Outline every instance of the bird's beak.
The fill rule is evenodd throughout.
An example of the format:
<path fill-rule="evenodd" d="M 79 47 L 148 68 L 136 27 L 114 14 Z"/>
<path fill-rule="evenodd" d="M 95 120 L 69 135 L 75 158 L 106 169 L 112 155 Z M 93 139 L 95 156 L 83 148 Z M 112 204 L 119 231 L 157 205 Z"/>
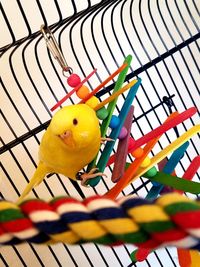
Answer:
<path fill-rule="evenodd" d="M 74 146 L 75 148 L 75 142 L 73 138 L 72 132 L 69 130 L 66 131 L 66 132 L 60 135 L 59 136 L 66 145 L 73 148 Z"/>

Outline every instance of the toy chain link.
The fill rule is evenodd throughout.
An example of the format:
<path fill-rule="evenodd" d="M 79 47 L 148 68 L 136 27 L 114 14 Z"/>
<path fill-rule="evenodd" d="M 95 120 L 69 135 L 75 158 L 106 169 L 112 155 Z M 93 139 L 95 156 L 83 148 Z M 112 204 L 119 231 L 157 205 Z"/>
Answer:
<path fill-rule="evenodd" d="M 47 244 L 61 242 L 71 244 L 80 244 L 90 242 L 112 246 L 118 245 L 124 243 L 134 244 L 138 247 L 143 248 L 154 249 L 158 247 L 170 245 L 178 247 L 200 249 L 200 204 L 196 201 L 191 200 L 176 193 L 171 193 L 162 196 L 153 202 L 131 196 L 114 201 L 104 197 L 98 196 L 91 197 L 81 201 L 68 197 L 53 198 L 49 203 L 39 199 L 29 200 L 25 201 L 18 206 L 16 204 L 2 200 L 0 203 L 0 243 L 3 245 L 9 245 L 18 244 L 24 242 Z"/>

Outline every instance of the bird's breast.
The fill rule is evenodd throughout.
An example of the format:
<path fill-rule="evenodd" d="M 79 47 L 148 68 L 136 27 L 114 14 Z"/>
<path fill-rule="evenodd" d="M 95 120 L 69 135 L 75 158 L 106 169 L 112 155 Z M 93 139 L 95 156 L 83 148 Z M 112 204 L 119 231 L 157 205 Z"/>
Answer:
<path fill-rule="evenodd" d="M 100 135 L 98 139 L 97 135 L 88 146 L 83 148 L 79 148 L 78 150 L 74 149 L 66 149 L 66 148 L 63 144 L 59 143 L 62 142 L 59 138 L 54 140 L 53 142 L 48 142 L 48 140 L 43 140 L 43 142 L 41 142 L 39 153 L 39 157 L 40 161 L 44 162 L 47 166 L 54 170 L 55 173 L 59 173 L 64 175 L 72 179 L 75 179 L 77 172 L 78 172 L 94 159 L 99 150 L 100 146 Z"/>

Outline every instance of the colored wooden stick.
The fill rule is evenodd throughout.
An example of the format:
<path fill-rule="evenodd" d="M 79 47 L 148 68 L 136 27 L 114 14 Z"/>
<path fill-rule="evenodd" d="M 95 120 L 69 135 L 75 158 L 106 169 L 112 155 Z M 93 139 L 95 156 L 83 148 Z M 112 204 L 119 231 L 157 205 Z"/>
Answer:
<path fill-rule="evenodd" d="M 167 174 L 171 174 L 174 170 L 177 165 L 184 154 L 189 145 L 189 142 L 187 141 L 177 149 L 175 150 L 167 162 L 162 171 L 163 173 Z M 153 199 L 157 198 L 157 197 L 162 190 L 164 186 L 163 187 L 162 180 L 159 185 L 153 185 L 149 192 L 148 193 L 146 197 L 146 199 Z"/>
<path fill-rule="evenodd" d="M 114 87 L 113 92 L 114 93 L 119 90 L 122 86 L 126 77 L 126 75 L 130 66 L 132 58 L 132 56 L 130 55 L 126 57 L 123 63 L 127 65 L 120 73 L 118 77 Z M 109 125 L 114 109 L 116 105 L 117 99 L 117 97 L 115 100 L 110 103 L 109 104 L 107 109 L 108 111 L 108 116 L 103 122 L 101 126 L 101 136 L 104 137 L 105 137 L 107 129 Z M 95 167 L 96 167 L 96 163 L 98 155 L 99 154 L 97 154 L 94 160 L 88 165 L 87 170 L 88 171 Z M 95 186 L 100 180 L 100 176 L 98 179 L 98 177 L 95 179 L 91 179 L 93 180 L 88 181 L 88 184 L 91 186 Z"/>
<path fill-rule="evenodd" d="M 200 260 L 200 256 L 199 251 L 195 250 L 189 250 L 191 259 L 191 263 L 190 267 L 199 267 Z M 184 265 L 183 267 L 185 267 Z"/>
<path fill-rule="evenodd" d="M 126 68 L 121 71 L 115 84 L 113 91 L 113 93 L 117 92 L 122 86 L 125 80 L 126 76 L 127 73 L 130 66 L 132 60 L 132 56 L 130 55 L 129 55 L 125 58 L 124 63 L 127 64 Z M 112 102 L 110 102 L 107 108 L 109 116 L 103 121 L 101 128 L 101 133 L 102 137 L 105 137 L 107 130 L 107 129 L 109 126 L 112 115 L 116 105 L 117 99 L 116 97 Z"/>
<path fill-rule="evenodd" d="M 192 180 L 192 179 L 200 167 L 200 156 L 196 156 L 192 161 L 191 163 L 185 172 L 182 178 L 188 180 Z M 181 194 L 185 193 L 183 192 L 185 191 L 177 190 L 173 190 Z"/>
<path fill-rule="evenodd" d="M 190 139 L 193 135 L 199 132 L 200 132 L 200 125 L 196 125 L 174 141 L 169 145 L 153 157 L 151 159 L 151 163 L 145 168 L 139 168 L 139 169 L 135 171 L 135 169 L 131 171 L 129 171 L 129 170 L 135 161 L 131 164 L 125 173 L 123 177 L 106 195 L 112 198 L 117 196 L 124 188 L 125 187 L 134 180 L 146 173 L 150 168 L 154 166 L 160 161 L 164 158 L 170 153 L 177 149 L 180 146 L 186 141 Z M 152 181 L 155 181 L 154 177 L 153 177 Z M 156 180 L 156 182 L 161 182 L 158 180 Z M 179 189 L 183 190 L 184 189 L 178 188 Z M 193 190 L 194 188 L 190 189 Z M 135 175 L 132 174 L 135 173 Z"/>
<path fill-rule="evenodd" d="M 159 138 L 157 138 L 148 142 L 144 148 L 144 150 L 143 155 L 139 158 L 135 159 L 133 163 L 130 164 L 128 168 L 125 172 L 122 178 L 118 181 L 116 185 L 105 194 L 105 196 L 110 198 L 113 199 L 117 198 L 117 197 L 120 193 L 130 182 L 132 178 L 136 172 L 143 161 L 147 156 L 150 152 L 157 142 Z"/>
<path fill-rule="evenodd" d="M 162 171 L 168 160 L 169 159 L 165 158 L 163 160 L 158 163 L 158 167 L 159 171 Z"/>
<path fill-rule="evenodd" d="M 120 122 L 117 128 L 114 128 L 111 133 L 109 137 L 112 139 L 116 140 L 124 123 L 126 117 L 129 111 L 131 105 L 139 87 L 141 83 L 141 79 L 139 77 L 138 80 L 136 84 L 130 89 L 125 101 L 120 112 L 119 117 Z M 97 169 L 98 167 L 99 171 L 103 172 L 106 166 L 107 162 L 109 158 L 115 143 L 113 142 L 107 142 L 101 155 L 97 164 Z M 89 181 L 90 182 L 91 181 L 90 185 L 94 186 L 100 181 L 101 177 L 97 177 Z"/>
<path fill-rule="evenodd" d="M 190 251 L 188 250 L 181 249 L 177 248 L 177 253 L 180 266 L 181 267 L 191 267 L 191 262 L 192 262 L 191 260 Z"/>
<path fill-rule="evenodd" d="M 137 140 L 136 141 L 133 146 L 129 148 L 128 153 L 130 153 L 132 152 L 139 147 L 140 147 L 146 143 L 150 140 L 164 133 L 170 129 L 181 123 L 185 120 L 189 118 L 194 115 L 197 111 L 198 110 L 194 107 L 192 107 L 181 113 L 177 116 L 175 117 L 171 120 L 164 123 L 160 126 L 156 128 L 147 134 L 143 136 Z M 114 162 L 115 158 L 115 154 L 111 156 L 107 164 L 107 166 L 108 166 Z M 178 112 L 177 113 L 178 115 Z"/>
<path fill-rule="evenodd" d="M 197 126 L 194 126 L 178 138 L 161 151 L 153 157 L 151 159 L 151 163 L 145 168 L 141 168 L 137 171 L 136 175 L 133 179 L 135 179 L 141 176 L 147 172 L 150 168 L 154 166 L 160 161 L 167 156 L 167 155 L 175 150 L 184 143 L 188 140 L 194 135 L 200 132 L 200 125 L 195 125 Z M 131 177 L 130 181 L 132 181 L 132 179 Z M 171 186 L 167 183 L 166 185 L 167 185 Z M 173 176 L 173 178 L 177 178 L 175 177 Z M 161 181 L 156 181 L 159 182 Z M 187 184 L 188 185 L 191 183 Z M 187 180 L 186 182 L 188 182 Z M 192 188 L 191 190 L 193 190 Z"/>
<path fill-rule="evenodd" d="M 53 111 L 61 105 L 62 105 L 63 101 L 64 102 L 74 93 L 87 81 L 88 81 L 91 76 L 95 73 L 96 73 L 97 69 L 94 69 L 88 76 L 83 79 L 83 82 L 82 80 L 78 86 L 77 86 L 72 90 L 64 97 L 54 105 L 51 109 L 51 111 Z"/>
<path fill-rule="evenodd" d="M 117 150 L 116 155 L 117 155 L 112 173 L 112 177 L 111 178 L 112 182 L 117 182 L 123 176 L 126 163 L 127 154 L 128 148 L 129 139 L 131 131 L 132 122 L 133 116 L 134 107 L 132 106 L 131 106 L 128 114 L 124 124 L 124 128 L 125 126 L 127 130 L 127 135 L 124 139 L 120 140 L 119 141 Z"/>
<path fill-rule="evenodd" d="M 90 98 L 93 96 L 102 88 L 110 81 L 118 74 L 126 67 L 127 67 L 127 64 L 125 63 L 121 66 L 113 73 L 105 80 L 99 85 L 91 92 L 83 99 L 78 103 L 84 103 Z"/>
<path fill-rule="evenodd" d="M 115 199 L 119 194 L 126 186 L 129 182 L 131 178 L 136 172 L 143 161 L 147 156 L 151 150 L 155 145 L 159 139 L 161 137 L 159 136 L 156 138 L 151 140 L 145 145 L 142 156 L 134 160 L 129 166 L 123 176 L 118 182 L 111 190 L 106 193 L 106 196 L 110 197 L 111 199 Z M 166 122 L 170 121 L 171 120 L 175 117 L 179 115 L 177 114 L 179 113 L 175 112 L 171 114 L 170 115 L 166 120 Z"/>
<path fill-rule="evenodd" d="M 145 174 L 144 177 L 150 179 L 151 181 L 155 181 L 163 184 L 174 188 L 180 190 L 194 194 L 199 194 L 200 192 L 200 183 L 183 179 L 176 176 L 169 175 L 162 172 L 158 172 L 155 176 L 151 177 Z"/>
<path fill-rule="evenodd" d="M 98 104 L 94 109 L 96 111 L 103 107 L 104 106 L 108 103 L 109 103 L 115 99 L 121 94 L 125 92 L 125 91 L 129 89 L 137 83 L 137 80 L 135 80 L 131 81 L 131 82 L 127 84 L 116 92 L 114 93 L 110 96 Z"/>

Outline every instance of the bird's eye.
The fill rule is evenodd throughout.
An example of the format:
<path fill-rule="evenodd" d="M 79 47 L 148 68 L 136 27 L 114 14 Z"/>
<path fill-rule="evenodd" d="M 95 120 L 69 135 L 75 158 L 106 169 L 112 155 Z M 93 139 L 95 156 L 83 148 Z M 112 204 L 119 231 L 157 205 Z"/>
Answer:
<path fill-rule="evenodd" d="M 78 124 L 78 120 L 76 119 L 77 118 L 73 119 L 73 124 L 76 125 Z"/>

